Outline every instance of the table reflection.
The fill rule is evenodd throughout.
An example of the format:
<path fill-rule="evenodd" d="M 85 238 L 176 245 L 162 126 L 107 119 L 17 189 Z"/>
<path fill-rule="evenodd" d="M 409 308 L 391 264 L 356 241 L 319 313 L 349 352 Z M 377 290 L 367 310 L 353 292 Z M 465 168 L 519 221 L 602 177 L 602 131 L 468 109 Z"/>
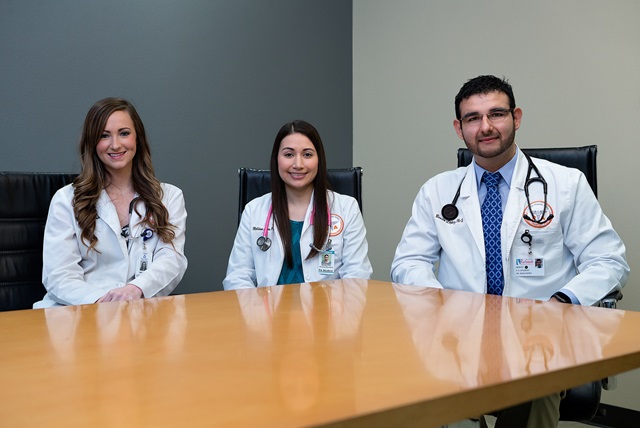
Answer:
<path fill-rule="evenodd" d="M 426 370 L 434 376 L 465 386 L 487 385 L 510 379 L 523 377 L 582 363 L 596 361 L 603 357 L 603 350 L 611 340 L 619 325 L 623 312 L 614 310 L 568 305 L 552 302 L 545 302 L 472 293 L 454 293 L 444 290 L 393 284 L 394 290 L 412 336 L 412 341 Z"/>
<path fill-rule="evenodd" d="M 320 410 L 326 401 L 337 401 L 340 406 L 352 409 L 354 400 L 353 361 L 359 355 L 361 318 L 366 301 L 367 280 L 346 280 L 256 288 L 236 291 L 246 330 L 249 360 L 266 365 L 265 371 L 271 374 L 278 400 L 283 407 L 295 413 L 312 413 Z"/>
<path fill-rule="evenodd" d="M 131 301 L 103 303 L 94 305 L 83 305 L 58 308 L 48 308 L 44 310 L 46 324 L 51 344 L 61 362 L 73 363 L 82 348 L 95 345 L 100 348 L 105 358 L 114 357 L 128 347 L 142 346 L 147 336 L 152 335 L 154 340 L 159 340 L 163 354 L 169 357 L 180 351 L 183 347 L 187 322 L 184 296 L 175 296 L 169 299 L 150 298 Z M 83 331 L 91 331 L 90 339 L 78 333 Z M 91 341 L 90 343 L 79 343 L 78 340 Z"/>

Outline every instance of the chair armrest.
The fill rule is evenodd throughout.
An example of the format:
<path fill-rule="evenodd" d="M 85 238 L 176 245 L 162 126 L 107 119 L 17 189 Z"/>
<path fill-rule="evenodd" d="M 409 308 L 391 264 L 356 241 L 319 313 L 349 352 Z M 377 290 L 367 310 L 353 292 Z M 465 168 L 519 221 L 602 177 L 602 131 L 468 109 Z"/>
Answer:
<path fill-rule="evenodd" d="M 623 293 L 617 290 L 610 293 L 601 300 L 598 305 L 600 307 L 608 308 L 612 309 L 616 309 L 617 305 L 617 302 L 623 298 Z"/>

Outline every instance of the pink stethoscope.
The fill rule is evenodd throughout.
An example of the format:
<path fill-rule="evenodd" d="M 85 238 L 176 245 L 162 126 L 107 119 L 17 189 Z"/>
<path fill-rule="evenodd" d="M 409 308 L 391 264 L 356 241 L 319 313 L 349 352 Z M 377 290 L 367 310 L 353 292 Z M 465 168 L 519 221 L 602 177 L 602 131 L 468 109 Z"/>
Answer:
<path fill-rule="evenodd" d="M 256 242 L 257 245 L 261 250 L 266 252 L 270 248 L 272 244 L 272 240 L 268 236 L 268 230 L 269 224 L 271 220 L 272 214 L 272 204 L 271 204 L 268 212 L 263 230 L 262 236 L 259 237 Z M 317 252 L 322 253 L 332 250 L 332 243 L 329 237 L 331 232 L 328 232 L 326 237 L 325 242 L 321 249 L 316 248 L 311 242 L 309 246 L 317 251 Z M 327 208 L 328 222 L 330 231 L 331 227 L 331 216 L 329 208 Z M 315 206 L 311 214 L 310 224 L 313 225 L 313 221 L 315 212 Z"/>

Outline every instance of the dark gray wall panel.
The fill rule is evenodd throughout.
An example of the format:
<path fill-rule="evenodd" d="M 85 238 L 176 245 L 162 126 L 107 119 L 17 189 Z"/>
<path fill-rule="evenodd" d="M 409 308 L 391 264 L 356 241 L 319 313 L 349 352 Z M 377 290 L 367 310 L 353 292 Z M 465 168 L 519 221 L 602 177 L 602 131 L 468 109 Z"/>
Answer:
<path fill-rule="evenodd" d="M 272 141 L 281 124 L 298 117 L 316 124 L 326 144 L 329 167 L 352 166 L 352 2 L 337 0 L 201 0 L 73 1 L 3 0 L 0 4 L 0 118 L 2 152 L 0 170 L 78 172 L 77 141 L 86 110 L 97 100 L 109 96 L 127 97 L 136 105 L 149 134 L 157 176 L 184 189 L 188 211 L 187 252 L 190 268 L 177 292 L 194 292 L 220 289 L 237 222 L 237 167 L 267 168 Z"/>

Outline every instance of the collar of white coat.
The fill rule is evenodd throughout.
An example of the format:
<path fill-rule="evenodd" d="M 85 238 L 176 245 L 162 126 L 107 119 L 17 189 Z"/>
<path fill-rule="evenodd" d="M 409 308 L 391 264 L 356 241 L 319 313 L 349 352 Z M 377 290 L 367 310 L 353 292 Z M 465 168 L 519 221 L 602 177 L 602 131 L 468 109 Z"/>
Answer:
<path fill-rule="evenodd" d="M 120 234 L 121 230 L 120 221 L 119 222 L 117 211 L 107 192 L 103 189 L 97 202 L 96 203 L 96 210 L 99 218 L 106 222 L 109 226 L 116 234 Z M 146 206 L 140 199 L 135 205 L 129 219 L 129 223 L 132 234 L 132 237 L 135 229 L 140 227 L 140 220 L 146 215 Z M 134 199 L 140 196 L 136 193 L 134 193 Z M 141 214 L 137 214 L 136 209 Z"/>

